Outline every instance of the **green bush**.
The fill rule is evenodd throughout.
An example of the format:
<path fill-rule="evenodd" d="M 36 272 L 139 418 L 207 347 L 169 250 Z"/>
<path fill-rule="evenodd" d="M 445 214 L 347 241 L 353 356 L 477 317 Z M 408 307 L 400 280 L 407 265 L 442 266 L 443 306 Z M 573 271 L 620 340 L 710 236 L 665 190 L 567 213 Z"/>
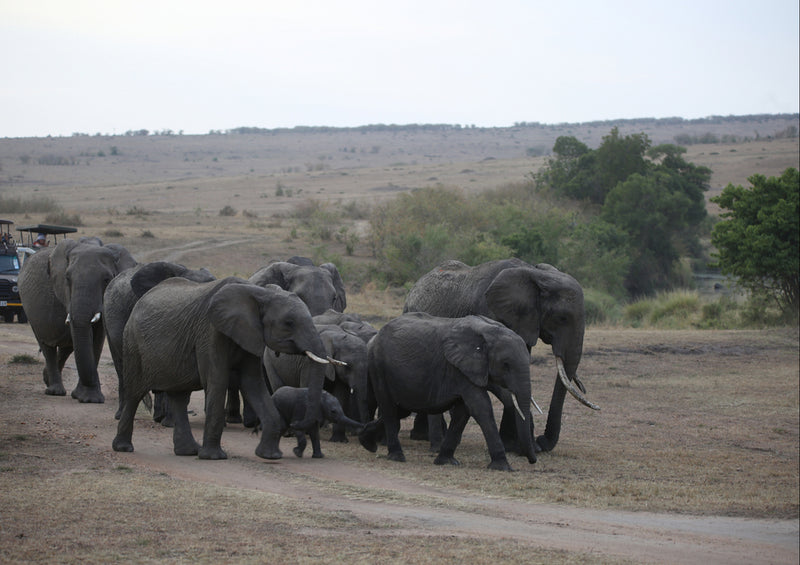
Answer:
<path fill-rule="evenodd" d="M 621 307 L 618 301 L 612 296 L 604 292 L 586 288 L 584 288 L 584 304 L 586 321 L 587 325 L 595 325 L 600 324 L 613 323 L 619 320 L 621 316 Z"/>

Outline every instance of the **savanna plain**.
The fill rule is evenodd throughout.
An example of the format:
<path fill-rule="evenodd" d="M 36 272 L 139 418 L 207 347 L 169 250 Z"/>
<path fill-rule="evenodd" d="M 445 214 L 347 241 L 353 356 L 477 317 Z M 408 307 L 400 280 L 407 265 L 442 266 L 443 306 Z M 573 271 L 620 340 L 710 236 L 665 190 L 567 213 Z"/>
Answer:
<path fill-rule="evenodd" d="M 143 406 L 134 424 L 134 453 L 115 453 L 110 446 L 116 431 L 117 378 L 106 347 L 99 366 L 106 404 L 83 405 L 70 398 L 44 395 L 42 358 L 28 324 L 0 323 L 0 561 L 11 563 L 209 562 L 278 563 L 450 563 L 797 563 L 800 462 L 798 331 L 796 327 L 740 330 L 664 330 L 592 325 L 587 329 L 580 374 L 598 413 L 567 399 L 560 442 L 531 466 L 523 457 L 508 456 L 515 473 L 491 472 L 481 430 L 471 421 L 457 452 L 461 467 L 436 467 L 426 444 L 408 439 L 409 421 L 401 432 L 407 463 L 387 461 L 384 446 L 369 454 L 353 437 L 347 445 L 323 441 L 324 459 L 294 458 L 289 438 L 282 441 L 284 458 L 273 463 L 256 458 L 252 430 L 229 423 L 221 439 L 229 457 L 225 462 L 173 456 L 171 431 L 153 422 Z M 247 276 L 270 261 L 297 255 L 336 258 L 345 278 L 373 262 L 364 215 L 354 214 L 347 229 L 362 234 L 349 249 L 335 237 L 317 240 L 295 211 L 310 205 L 353 210 L 374 205 L 405 190 L 439 184 L 476 192 L 519 181 L 544 163 L 541 148 L 549 149 L 557 135 L 575 135 L 594 147 L 612 124 L 500 128 L 296 131 L 198 136 L 75 136 L 67 138 L 0 139 L 0 197 L 50 198 L 81 221 L 77 233 L 125 245 L 139 261 L 170 260 L 209 269 L 217 276 Z M 644 131 L 658 144 L 686 132 L 759 136 L 746 142 L 690 145 L 685 159 L 713 169 L 711 196 L 730 182 L 746 186 L 750 174 L 777 175 L 800 160 L 797 138 L 773 139 L 769 135 L 797 122 L 797 117 L 740 124 L 622 123 L 621 133 Z M 378 327 L 401 312 L 406 290 L 359 283 L 348 287 L 348 312 L 359 313 Z M 533 349 L 531 375 L 533 395 L 545 410 L 556 370 L 545 344 Z M 191 419 L 196 438 L 203 432 L 202 392 L 193 394 Z M 3 214 L 20 226 L 45 222 L 45 213 Z M 67 391 L 78 381 L 72 360 L 64 370 Z M 41 156 L 64 158 L 62 165 L 38 164 Z M 533 416 L 539 432 L 547 416 Z"/>

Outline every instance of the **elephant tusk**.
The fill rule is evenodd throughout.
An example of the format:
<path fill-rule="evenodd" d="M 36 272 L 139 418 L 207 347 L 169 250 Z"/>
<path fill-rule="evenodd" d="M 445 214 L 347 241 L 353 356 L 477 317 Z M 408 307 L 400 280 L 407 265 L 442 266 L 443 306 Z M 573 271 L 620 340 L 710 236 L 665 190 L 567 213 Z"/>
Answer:
<path fill-rule="evenodd" d="M 309 358 L 318 363 L 325 364 L 329 364 L 329 361 L 320 357 L 316 355 L 310 351 L 305 351 L 305 353 Z"/>
<path fill-rule="evenodd" d="M 329 356 L 327 356 L 327 358 L 328 362 L 335 365 L 344 366 L 348 366 L 347 362 L 340 361 L 333 358 Z"/>
<path fill-rule="evenodd" d="M 543 415 L 543 412 L 532 396 L 531 397 L 531 401 L 533 405 L 536 409 L 540 415 Z"/>
<path fill-rule="evenodd" d="M 70 323 L 70 314 L 68 313 L 65 320 L 65 325 L 69 325 Z"/>
<path fill-rule="evenodd" d="M 513 392 L 511 395 L 514 406 L 520 416 L 523 420 L 523 421 L 526 419 L 518 403 L 517 397 Z"/>
<path fill-rule="evenodd" d="M 101 317 L 101 313 L 99 312 L 97 312 L 93 317 L 90 323 L 94 324 L 95 323 L 99 321 Z"/>
<path fill-rule="evenodd" d="M 563 364 L 563 360 L 559 357 L 556 357 L 558 371 L 558 375 L 562 383 L 569 392 L 580 402 L 586 406 L 594 410 L 600 410 L 599 406 L 585 399 L 579 390 L 577 390 L 568 378 Z"/>

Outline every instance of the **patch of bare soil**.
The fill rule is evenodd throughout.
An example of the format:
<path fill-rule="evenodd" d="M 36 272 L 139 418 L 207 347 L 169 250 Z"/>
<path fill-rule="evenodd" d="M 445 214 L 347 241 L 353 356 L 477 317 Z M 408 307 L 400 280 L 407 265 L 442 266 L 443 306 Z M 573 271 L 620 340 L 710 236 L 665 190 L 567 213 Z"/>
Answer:
<path fill-rule="evenodd" d="M 462 467 L 435 467 L 425 445 L 404 439 L 408 464 L 387 461 L 384 448 L 371 455 L 353 441 L 347 444 L 323 443 L 324 459 L 294 458 L 289 438 L 282 441 L 284 459 L 274 462 L 261 461 L 253 453 L 257 441 L 250 430 L 230 424 L 222 437 L 227 461 L 207 461 L 172 455 L 170 431 L 154 423 L 142 408 L 134 428 L 135 453 L 114 453 L 110 446 L 115 432 L 116 378 L 108 355 L 100 361 L 106 404 L 85 406 L 69 398 L 44 396 L 40 364 L 9 363 L 12 356 L 23 352 L 40 359 L 28 325 L 0 324 L 0 543 L 4 562 L 264 562 L 365 563 L 450 562 L 627 563 L 797 563 L 798 559 L 798 384 L 796 331 L 750 332 L 644 332 L 589 330 L 583 380 L 604 411 L 592 414 L 572 402 L 557 449 L 532 466 L 512 455 L 513 474 L 489 471 L 485 446 L 476 425 L 471 423 L 458 452 Z M 545 362 L 531 365 L 534 390 L 544 405 L 552 382 Z M 196 438 L 202 434 L 202 394 L 193 395 L 192 420 Z M 777 488 L 776 500 L 738 489 L 749 482 L 754 490 Z M 716 393 L 710 399 L 690 383 L 706 378 Z M 748 426 L 762 422 L 761 429 L 742 431 L 731 422 L 739 415 Z M 77 378 L 70 362 L 64 379 L 69 391 Z M 703 490 L 722 493 L 710 501 L 695 500 Z M 726 478 L 727 469 L 745 482 Z M 752 415 L 747 403 L 759 404 Z M 690 414 L 705 406 L 707 414 Z"/>

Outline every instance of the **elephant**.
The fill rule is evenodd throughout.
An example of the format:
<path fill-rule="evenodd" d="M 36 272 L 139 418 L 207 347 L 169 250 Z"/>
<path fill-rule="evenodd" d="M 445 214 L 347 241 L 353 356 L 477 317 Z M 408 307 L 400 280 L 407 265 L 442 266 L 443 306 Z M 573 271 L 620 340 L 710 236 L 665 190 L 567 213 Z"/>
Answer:
<path fill-rule="evenodd" d="M 272 398 L 281 419 L 281 436 L 291 429 L 297 438 L 297 445 L 293 450 L 296 457 L 301 458 L 307 444 L 305 437 L 307 433 L 312 442 L 313 458 L 320 458 L 324 457 L 320 447 L 319 426 L 314 425 L 306 431 L 292 430 L 291 422 L 304 419 L 306 412 L 308 389 L 283 386 L 273 393 Z M 363 428 L 362 424 L 352 420 L 345 415 L 342 407 L 336 397 L 326 391 L 323 391 L 320 404 L 321 411 L 317 417 L 317 421 L 327 420 L 334 424 L 354 426 L 359 430 Z"/>
<path fill-rule="evenodd" d="M 83 403 L 101 403 L 105 400 L 102 392 L 97 369 L 105 338 L 101 317 L 105 289 L 110 281 L 121 272 L 136 265 L 136 261 L 123 246 L 116 244 L 103 244 L 98 238 L 85 240 L 63 239 L 55 248 L 43 248 L 25 261 L 18 280 L 20 295 L 32 329 L 45 359 L 43 375 L 46 386 L 46 394 L 62 396 L 66 394 L 63 384 L 61 371 L 70 354 L 74 352 L 79 381 L 70 396 Z"/>
<path fill-rule="evenodd" d="M 577 369 L 581 359 L 585 325 L 584 301 L 582 288 L 574 278 L 545 263 L 533 266 L 517 258 L 488 262 L 472 267 L 458 261 L 448 261 L 435 268 L 419 279 L 408 293 L 403 312 L 426 312 L 435 316 L 458 317 L 470 314 L 483 315 L 500 322 L 521 336 L 530 350 L 540 339 L 551 346 L 557 364 L 557 375 L 549 409 L 545 433 L 537 437 L 535 445 L 538 450 L 547 452 L 554 448 L 559 439 L 564 398 L 567 390 L 582 403 L 593 409 L 600 408 L 584 398 L 585 388 L 577 376 Z M 513 430 L 511 412 L 506 405 L 501 424 L 501 433 L 509 444 L 513 442 Z"/>
<path fill-rule="evenodd" d="M 368 409 L 367 402 L 368 379 L 367 374 L 367 345 L 356 335 L 348 332 L 336 325 L 325 325 L 315 324 L 326 350 L 327 357 L 338 361 L 324 366 L 325 380 L 324 388 L 336 397 L 337 401 L 343 406 L 349 406 L 352 391 L 356 401 L 356 419 L 363 422 L 367 420 Z M 284 386 L 301 388 L 306 386 L 311 379 L 315 378 L 314 374 L 320 367 L 302 355 L 278 355 L 268 347 L 264 352 L 263 361 L 270 387 L 275 391 Z M 331 441 L 347 443 L 346 425 L 334 422 Z"/>
<path fill-rule="evenodd" d="M 318 266 L 311 265 L 309 260 L 299 261 L 303 258 L 291 258 L 295 262 L 282 261 L 274 262 L 256 271 L 249 279 L 251 283 L 261 286 L 268 284 L 276 284 L 285 290 L 294 292 L 306 303 L 312 315 L 322 314 L 329 308 L 343 313 L 346 307 L 346 293 L 343 281 L 336 266 L 332 263 L 328 263 Z"/>
<path fill-rule="evenodd" d="M 358 335 L 366 344 L 378 332 L 372 325 L 367 322 L 362 320 L 358 314 L 338 312 L 331 308 L 323 313 L 313 316 L 315 324 L 319 324 L 337 325 L 349 332 Z"/>
<path fill-rule="evenodd" d="M 342 312 L 346 306 L 346 294 L 343 281 L 335 265 L 327 262 L 317 268 L 309 258 L 295 256 L 286 261 L 277 261 L 258 269 L 248 281 L 259 286 L 275 284 L 287 291 L 294 292 L 307 306 L 312 315 L 320 314 L 330 309 Z M 246 404 L 242 415 L 238 382 L 235 377 L 231 379 L 226 402 L 226 421 L 233 423 L 243 422 L 247 426 L 255 425 L 255 421 Z"/>
<path fill-rule="evenodd" d="M 461 318 L 443 318 L 418 312 L 401 315 L 383 326 L 368 347 L 368 368 L 370 384 L 375 394 L 380 413 L 380 418 L 367 424 L 359 436 L 360 444 L 370 451 L 376 451 L 378 428 L 381 421 L 384 425 L 389 460 L 406 461 L 398 437 L 400 419 L 414 412 L 436 414 L 450 410 L 451 420 L 434 463 L 459 465 L 454 455 L 470 415 L 478 422 L 487 444 L 491 460 L 488 468 L 498 470 L 512 470 L 493 415 L 493 408 L 488 392 L 500 396 L 511 395 L 517 412 L 517 429 L 521 445 L 530 464 L 536 461 L 530 422 L 531 386 L 530 380 L 529 351 L 521 337 L 500 323 L 481 316 L 468 316 Z"/>
<path fill-rule="evenodd" d="M 179 455 L 197 455 L 202 459 L 224 459 L 228 456 L 219 444 L 225 422 L 224 406 L 229 377 L 233 373 L 238 374 L 244 396 L 262 423 L 263 432 L 255 453 L 264 459 L 280 459 L 280 420 L 262 374 L 261 359 L 265 346 L 286 354 L 305 354 L 321 364 L 327 364 L 325 349 L 306 305 L 295 295 L 270 284 L 261 288 L 235 276 L 203 284 L 176 277 L 161 282 L 141 297 L 134 307 L 123 332 L 123 376 L 126 393 L 122 412 L 112 446 L 115 451 L 133 452 L 132 435 L 135 411 L 142 397 L 150 390 L 161 390 L 167 393 L 175 422 L 173 430 L 174 454 Z M 189 425 L 187 407 L 191 391 L 205 390 L 205 407 L 206 415 L 202 446 L 195 441 Z M 305 430 L 312 426 L 319 411 L 324 377 L 320 371 L 320 377 L 309 384 L 308 404 L 304 421 L 291 423 L 294 429 Z"/>
<path fill-rule="evenodd" d="M 111 280 L 104 293 L 102 318 L 108 344 L 119 382 L 119 408 L 114 418 L 119 419 L 124 401 L 123 364 L 123 329 L 137 300 L 155 285 L 169 278 L 179 277 L 198 282 L 209 282 L 216 278 L 206 269 L 192 270 L 174 262 L 158 261 L 157 262 L 143 263 L 124 271 Z M 154 420 L 168 425 L 171 420 L 167 413 L 162 393 L 156 393 Z"/>

